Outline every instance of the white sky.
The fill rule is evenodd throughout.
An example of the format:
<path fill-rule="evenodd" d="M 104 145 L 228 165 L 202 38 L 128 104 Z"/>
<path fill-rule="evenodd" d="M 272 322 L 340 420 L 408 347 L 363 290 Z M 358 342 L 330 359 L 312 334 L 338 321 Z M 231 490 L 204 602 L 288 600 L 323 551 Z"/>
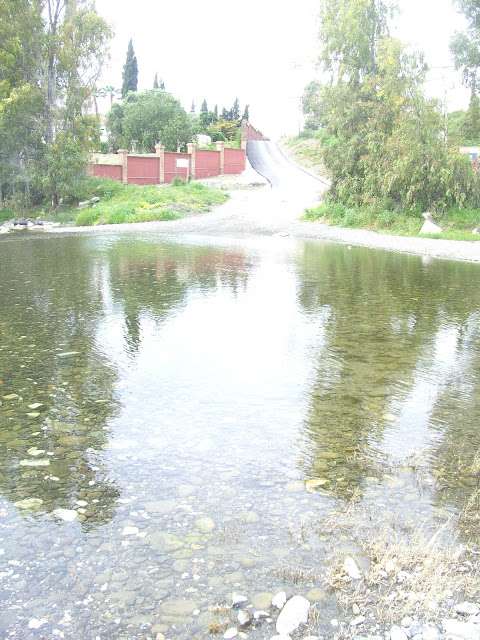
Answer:
<path fill-rule="evenodd" d="M 318 2 L 313 0 L 280 3 L 276 0 L 243 0 L 235 5 L 224 1 L 177 0 L 170 3 L 147 0 L 125 3 L 118 0 L 96 0 L 97 11 L 113 25 L 115 36 L 111 44 L 111 63 L 101 79 L 100 86 L 113 85 L 120 89 L 128 42 L 132 38 L 139 69 L 138 90 L 152 89 L 155 73 L 163 79 L 167 90 L 180 100 L 188 112 L 194 98 L 198 112 L 204 97 L 212 110 L 214 106 L 231 108 L 235 97 L 239 98 L 242 113 L 246 103 L 250 105 L 250 121 L 272 139 L 297 132 L 302 123 L 299 101 L 305 85 L 317 75 L 315 71 Z M 462 29 L 463 21 L 453 8 L 451 0 L 400 0 L 403 14 L 398 21 L 398 36 L 405 42 L 411 42 L 426 53 L 427 60 L 432 67 L 453 66 L 448 47 L 449 39 L 455 29 Z M 431 94 L 442 99 L 447 96 L 449 110 L 468 107 L 468 93 L 460 87 L 457 74 L 451 69 L 431 69 L 427 86 Z M 108 110 L 108 101 L 102 107 Z"/>

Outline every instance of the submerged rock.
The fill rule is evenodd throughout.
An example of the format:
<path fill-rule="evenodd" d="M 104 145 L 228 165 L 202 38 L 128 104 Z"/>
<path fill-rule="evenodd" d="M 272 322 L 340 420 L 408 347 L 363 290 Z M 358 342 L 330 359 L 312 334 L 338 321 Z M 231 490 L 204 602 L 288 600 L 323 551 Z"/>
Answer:
<path fill-rule="evenodd" d="M 21 500 L 14 503 L 14 506 L 16 506 L 21 509 L 29 509 L 27 510 L 35 509 L 41 505 L 43 504 L 43 500 L 38 498 L 26 498 Z"/>
<path fill-rule="evenodd" d="M 310 479 L 306 481 L 305 486 L 307 492 L 311 493 L 315 491 L 317 489 L 326 486 L 330 484 L 330 480 L 323 478 L 313 478 L 315 479 Z"/>
<path fill-rule="evenodd" d="M 31 460 L 25 459 L 27 460 L 21 460 L 19 464 L 21 466 L 38 467 L 47 466 L 51 465 L 49 459 L 29 459 Z"/>
<path fill-rule="evenodd" d="M 195 525 L 198 530 L 206 534 L 211 533 L 215 527 L 215 523 L 212 518 L 206 516 L 198 519 L 195 521 Z"/>
<path fill-rule="evenodd" d="M 296 595 L 287 601 L 278 618 L 276 624 L 276 630 L 281 635 L 287 635 L 294 631 L 302 624 L 307 624 L 309 615 L 310 603 L 305 597 Z"/>
<path fill-rule="evenodd" d="M 68 509 L 60 508 L 53 510 L 54 514 L 59 518 L 67 522 L 70 522 L 77 518 L 78 514 L 77 511 Z"/>
<path fill-rule="evenodd" d="M 184 547 L 184 542 L 171 533 L 163 532 L 157 532 L 149 535 L 146 539 L 153 548 L 163 553 L 175 551 Z"/>

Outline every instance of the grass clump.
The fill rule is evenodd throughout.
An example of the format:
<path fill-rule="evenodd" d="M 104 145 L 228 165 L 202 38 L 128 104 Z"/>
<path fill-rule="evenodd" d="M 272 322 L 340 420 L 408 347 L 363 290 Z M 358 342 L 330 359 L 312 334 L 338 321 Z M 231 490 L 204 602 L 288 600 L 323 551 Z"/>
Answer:
<path fill-rule="evenodd" d="M 98 204 L 84 209 L 75 215 L 75 226 L 89 226 L 99 224 L 113 224 L 173 220 L 181 218 L 194 213 L 209 211 L 212 206 L 223 203 L 229 196 L 224 192 L 216 189 L 210 189 L 199 183 L 185 183 L 182 179 L 177 179 L 171 185 L 159 186 L 155 185 L 149 186 L 123 185 L 116 183 L 110 196 L 105 195 Z"/>
<path fill-rule="evenodd" d="M 449 535 L 449 541 L 441 540 L 445 530 L 450 524 L 449 519 L 433 533 L 421 524 L 410 522 L 402 526 L 396 517 L 389 513 L 374 522 L 370 513 L 359 507 L 353 506 L 341 512 L 336 512 L 318 524 L 316 532 L 329 538 L 331 546 L 328 570 L 325 579 L 326 586 L 336 593 L 339 605 L 349 615 L 356 604 L 368 620 L 370 616 L 379 623 L 391 624 L 398 622 L 406 615 L 415 616 L 424 621 L 437 620 L 444 615 L 448 617 L 451 613 L 451 598 L 458 602 L 463 600 L 478 599 L 480 592 L 480 559 L 474 552 L 459 545 Z M 359 579 L 353 578 L 345 569 L 347 556 L 359 562 L 363 569 Z M 351 541 L 347 552 L 339 543 L 340 532 Z"/>
<path fill-rule="evenodd" d="M 419 236 L 424 220 L 419 210 L 414 210 L 407 212 L 398 211 L 389 207 L 387 202 L 385 207 L 371 206 L 350 206 L 327 200 L 314 208 L 307 210 L 301 220 L 306 221 L 317 221 L 342 227 L 361 228 L 394 235 L 413 236 Z M 435 222 L 442 228 L 442 234 L 430 234 L 426 237 L 456 240 L 476 241 L 480 240 L 480 235 L 473 234 L 473 230 L 480 227 L 480 209 L 460 209 L 456 207 L 452 207 L 435 218 Z"/>

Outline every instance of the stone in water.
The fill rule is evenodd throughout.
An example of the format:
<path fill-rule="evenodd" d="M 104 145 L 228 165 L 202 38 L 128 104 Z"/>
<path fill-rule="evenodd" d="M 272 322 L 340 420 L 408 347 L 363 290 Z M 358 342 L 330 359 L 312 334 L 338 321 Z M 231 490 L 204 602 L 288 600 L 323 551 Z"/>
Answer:
<path fill-rule="evenodd" d="M 287 635 L 297 629 L 302 624 L 307 624 L 310 606 L 310 602 L 302 596 L 296 596 L 292 597 L 285 605 L 280 614 L 277 620 L 276 627 L 277 632 L 281 635 Z"/>
<path fill-rule="evenodd" d="M 61 519 L 67 522 L 70 522 L 77 518 L 77 511 L 68 509 L 58 508 L 53 511 L 54 514 Z"/>

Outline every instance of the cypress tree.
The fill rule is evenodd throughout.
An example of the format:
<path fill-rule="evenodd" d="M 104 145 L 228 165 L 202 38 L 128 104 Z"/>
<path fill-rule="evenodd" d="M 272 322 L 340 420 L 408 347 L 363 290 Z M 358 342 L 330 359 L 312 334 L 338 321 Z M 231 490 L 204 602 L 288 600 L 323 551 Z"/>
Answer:
<path fill-rule="evenodd" d="M 158 89 L 159 88 L 158 77 L 158 73 L 156 73 L 154 79 L 153 87 L 154 89 Z"/>
<path fill-rule="evenodd" d="M 246 105 L 245 108 L 242 118 L 242 120 L 249 120 L 249 105 Z"/>
<path fill-rule="evenodd" d="M 207 102 L 206 99 L 204 99 L 201 106 L 200 111 L 203 112 L 207 112 L 208 110 Z"/>
<path fill-rule="evenodd" d="M 232 108 L 230 114 L 231 112 L 231 120 L 238 120 L 240 116 L 240 108 L 239 99 L 237 98 L 236 97 Z"/>
<path fill-rule="evenodd" d="M 138 77 L 138 69 L 137 60 L 134 52 L 132 40 L 131 38 L 128 46 L 126 60 L 122 77 L 123 81 L 121 93 L 123 99 L 129 91 L 137 91 Z"/>

